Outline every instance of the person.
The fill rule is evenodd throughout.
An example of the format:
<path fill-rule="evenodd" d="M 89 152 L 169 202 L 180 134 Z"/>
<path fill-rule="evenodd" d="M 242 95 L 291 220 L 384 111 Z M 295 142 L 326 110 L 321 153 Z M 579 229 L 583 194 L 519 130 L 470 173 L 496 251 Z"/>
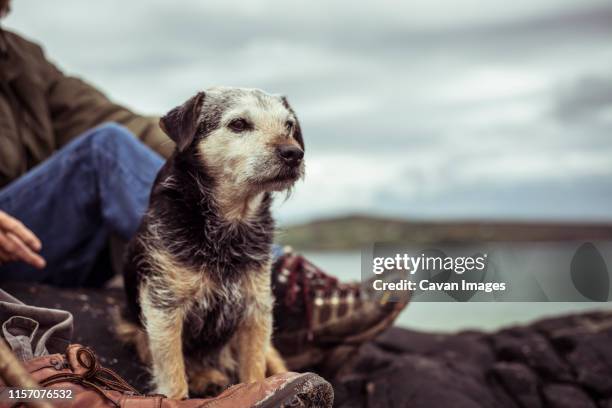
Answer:
<path fill-rule="evenodd" d="M 112 276 L 108 267 L 99 268 L 100 260 L 111 237 L 126 241 L 135 233 L 146 208 L 152 183 L 165 158 L 172 153 L 174 146 L 157 124 L 158 118 L 140 115 L 110 100 L 101 92 L 83 80 L 65 74 L 47 59 L 40 46 L 0 27 L 0 282 L 14 280 L 37 282 L 64 287 L 101 286 Z M 272 281 L 276 302 L 274 310 L 277 347 L 288 361 L 290 369 L 299 369 L 325 360 L 321 350 L 350 341 L 353 345 L 371 338 L 390 325 L 407 302 L 380 303 L 358 284 L 343 284 L 299 255 L 276 246 L 274 250 L 276 261 L 273 268 Z M 10 0 L 0 0 L 0 17 L 9 12 Z"/>

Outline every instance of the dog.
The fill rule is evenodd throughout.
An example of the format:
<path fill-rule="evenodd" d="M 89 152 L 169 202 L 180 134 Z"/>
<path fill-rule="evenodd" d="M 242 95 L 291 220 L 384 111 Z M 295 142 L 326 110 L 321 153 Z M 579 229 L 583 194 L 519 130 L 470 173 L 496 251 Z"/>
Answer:
<path fill-rule="evenodd" d="M 175 151 L 160 171 L 153 186 L 148 210 L 137 233 L 128 245 L 124 276 L 128 307 L 123 326 L 118 328 L 120 337 L 136 344 L 140 358 L 149 361 L 156 392 L 175 398 L 204 394 L 234 382 L 253 382 L 286 370 L 282 359 L 271 343 L 273 298 L 271 292 L 270 269 L 274 222 L 270 212 L 273 192 L 288 191 L 304 174 L 304 144 L 298 119 L 285 97 L 266 94 L 262 90 L 224 87 L 209 89 L 198 93 L 160 119 L 160 127 L 176 144 Z"/>

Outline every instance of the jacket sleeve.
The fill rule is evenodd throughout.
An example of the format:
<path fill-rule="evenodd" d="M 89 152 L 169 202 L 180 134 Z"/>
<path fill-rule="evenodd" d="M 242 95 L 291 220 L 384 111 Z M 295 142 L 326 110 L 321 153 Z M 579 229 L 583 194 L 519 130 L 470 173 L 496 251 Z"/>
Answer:
<path fill-rule="evenodd" d="M 164 157 L 169 157 L 174 147 L 174 143 L 165 135 L 158 125 L 158 118 L 139 115 L 122 106 L 112 102 L 104 94 L 88 83 L 78 78 L 65 75 L 49 61 L 46 76 L 49 80 L 47 91 L 48 105 L 50 110 L 57 146 L 61 147 L 80 134 L 104 122 L 116 122 L 126 127 L 144 143 Z"/>

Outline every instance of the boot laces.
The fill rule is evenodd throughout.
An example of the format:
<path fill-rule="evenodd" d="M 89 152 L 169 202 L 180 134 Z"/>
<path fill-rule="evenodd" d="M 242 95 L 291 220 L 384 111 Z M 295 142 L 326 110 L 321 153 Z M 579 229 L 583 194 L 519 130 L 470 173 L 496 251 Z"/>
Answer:
<path fill-rule="evenodd" d="M 141 394 L 116 373 L 112 370 L 101 366 L 95 353 L 89 347 L 82 347 L 77 350 L 76 355 L 77 362 L 88 371 L 81 374 L 73 373 L 60 373 L 52 376 L 40 382 L 43 387 L 62 382 L 72 382 L 94 390 L 104 398 L 111 402 L 119 408 L 119 404 L 110 397 L 105 391 L 110 390 L 137 395 Z"/>

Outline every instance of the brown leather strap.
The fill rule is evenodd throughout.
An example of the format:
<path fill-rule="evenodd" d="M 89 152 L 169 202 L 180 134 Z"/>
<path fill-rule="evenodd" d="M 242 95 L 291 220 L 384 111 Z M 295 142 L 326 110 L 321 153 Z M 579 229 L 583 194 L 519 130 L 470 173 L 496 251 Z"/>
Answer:
<path fill-rule="evenodd" d="M 60 373 L 49 377 L 40 382 L 40 386 L 47 386 L 63 382 L 73 382 L 89 388 L 95 391 L 104 398 L 118 407 L 120 406 L 118 399 L 108 391 L 117 391 L 123 393 L 130 393 L 134 395 L 140 395 L 137 390 L 129 384 L 111 369 L 101 367 L 95 353 L 87 347 L 76 345 L 71 345 L 67 351 L 67 355 L 74 372 Z"/>

